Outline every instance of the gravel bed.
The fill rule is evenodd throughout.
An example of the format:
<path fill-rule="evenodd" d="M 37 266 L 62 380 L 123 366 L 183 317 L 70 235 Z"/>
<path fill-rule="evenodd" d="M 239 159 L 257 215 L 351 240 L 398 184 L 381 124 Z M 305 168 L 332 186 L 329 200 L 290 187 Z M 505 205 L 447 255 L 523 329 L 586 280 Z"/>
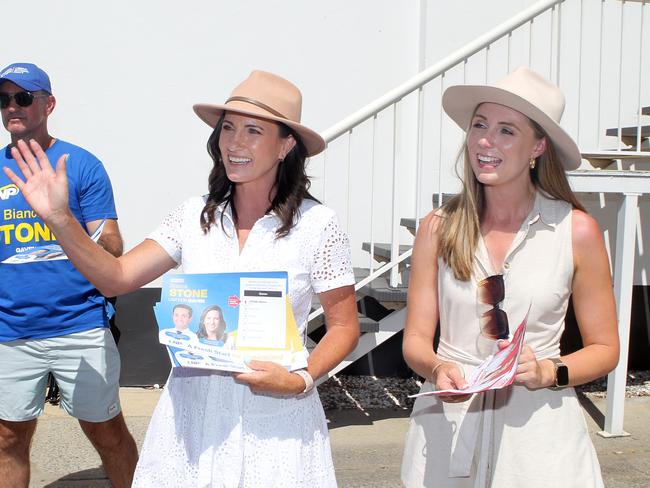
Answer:
<path fill-rule="evenodd" d="M 646 370 L 644 371 L 628 371 L 627 375 L 626 390 L 626 397 L 629 398 L 633 397 L 650 396 L 650 371 Z M 580 391 L 588 395 L 603 398 L 606 396 L 607 382 L 607 378 L 605 377 L 575 388 Z"/>
<path fill-rule="evenodd" d="M 418 392 L 421 385 L 420 380 L 415 378 L 380 378 L 372 376 L 357 376 L 337 375 L 320 385 L 318 389 L 323 406 L 325 410 L 350 409 L 411 409 L 414 400 L 407 396 Z M 629 371 L 626 390 L 626 397 L 650 396 L 650 371 Z M 606 393 L 606 378 L 602 378 L 593 382 L 576 387 L 577 391 L 585 393 L 589 396 L 604 397 Z"/>
<path fill-rule="evenodd" d="M 322 404 L 325 410 L 345 409 L 383 409 L 387 408 L 400 409 L 411 409 L 414 400 L 407 396 L 419 392 L 421 382 L 414 378 L 398 378 L 390 377 L 380 378 L 373 376 L 357 376 L 337 375 L 318 386 L 318 390 Z"/>

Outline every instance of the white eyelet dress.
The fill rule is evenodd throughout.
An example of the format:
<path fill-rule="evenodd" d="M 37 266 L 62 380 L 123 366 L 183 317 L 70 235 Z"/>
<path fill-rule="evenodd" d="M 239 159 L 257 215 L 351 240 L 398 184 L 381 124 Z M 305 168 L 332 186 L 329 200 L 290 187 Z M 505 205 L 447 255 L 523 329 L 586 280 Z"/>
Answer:
<path fill-rule="evenodd" d="M 406 487 L 467 488 L 549 487 L 576 488 L 603 487 L 600 468 L 574 388 L 529 390 L 521 385 L 477 394 L 465 403 L 444 403 L 433 397 L 418 397 L 413 408 L 402 466 L 402 479 Z M 559 356 L 559 345 L 571 290 L 573 267 L 571 206 L 565 202 L 549 199 L 538 192 L 533 209 L 517 233 L 504 261 L 505 297 L 502 308 L 508 313 L 511 333 L 520 324 L 530 306 L 525 339 L 539 359 Z M 493 274 L 485 245 L 481 239 L 476 254 L 475 276 L 467 283 L 456 280 L 451 269 L 440 260 L 438 280 L 441 336 L 438 351 L 440 358 L 461 363 L 466 376 L 486 357 L 495 351 L 495 342 L 481 337 L 477 299 L 477 281 Z M 433 390 L 428 380 L 422 387 L 422 391 Z"/>
<path fill-rule="evenodd" d="M 336 487 L 327 428 L 323 410 L 316 389 L 306 395 L 283 397 L 252 393 L 246 385 L 236 383 L 229 373 L 186 368 L 173 368 L 164 391 L 152 417 L 135 474 L 133 487 Z M 230 212 L 223 212 L 224 229 L 221 228 L 222 209 L 217 212 L 216 224 L 206 236 L 200 228 L 199 220 L 205 199 L 199 197 L 188 200 L 169 215 L 158 229 L 149 236 L 164 248 L 177 263 L 182 264 L 184 273 L 200 273 L 250 271 L 288 271 L 291 304 L 300 333 L 304 336 L 313 293 L 318 293 L 354 283 L 348 238 L 340 229 L 333 211 L 313 201 L 305 201 L 300 208 L 300 215 L 295 226 L 285 238 L 275 239 L 280 220 L 272 214 L 259 219 L 251 230 L 241 254 Z"/>

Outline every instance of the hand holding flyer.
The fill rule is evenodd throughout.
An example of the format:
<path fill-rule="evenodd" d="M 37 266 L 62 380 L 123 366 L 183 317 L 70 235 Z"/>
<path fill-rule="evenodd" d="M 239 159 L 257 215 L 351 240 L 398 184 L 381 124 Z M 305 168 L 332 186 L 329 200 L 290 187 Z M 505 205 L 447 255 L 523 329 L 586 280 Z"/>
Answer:
<path fill-rule="evenodd" d="M 480 392 L 492 389 L 499 389 L 511 385 L 514 380 L 518 364 L 519 356 L 524 343 L 525 330 L 528 314 L 527 314 L 515 331 L 509 345 L 487 358 L 479 365 L 474 370 L 469 378 L 467 387 L 462 389 L 451 389 L 431 391 L 410 395 L 413 398 L 421 396 L 442 395 L 466 395 Z"/>

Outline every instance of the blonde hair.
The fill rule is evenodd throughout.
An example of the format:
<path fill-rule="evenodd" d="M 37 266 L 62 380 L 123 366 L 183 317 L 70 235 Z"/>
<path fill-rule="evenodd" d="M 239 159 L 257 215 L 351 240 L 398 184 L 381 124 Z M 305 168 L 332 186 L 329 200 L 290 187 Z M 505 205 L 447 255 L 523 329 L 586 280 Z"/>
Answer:
<path fill-rule="evenodd" d="M 480 224 L 485 208 L 484 185 L 477 180 L 472 169 L 467 148 L 467 129 L 465 139 L 456 161 L 456 172 L 462 183 L 461 191 L 441 207 L 441 217 L 439 254 L 443 260 L 453 271 L 455 278 L 461 281 L 469 281 L 473 272 L 475 252 L 480 238 Z M 551 199 L 562 200 L 572 205 L 574 209 L 585 210 L 571 189 L 564 170 L 552 142 L 545 132 L 535 121 L 528 119 L 538 139 L 546 138 L 547 143 L 545 152 L 536 159 L 535 168 L 530 171 L 531 181 L 537 190 L 542 192 Z M 462 178 L 459 169 L 462 159 L 463 173 Z"/>

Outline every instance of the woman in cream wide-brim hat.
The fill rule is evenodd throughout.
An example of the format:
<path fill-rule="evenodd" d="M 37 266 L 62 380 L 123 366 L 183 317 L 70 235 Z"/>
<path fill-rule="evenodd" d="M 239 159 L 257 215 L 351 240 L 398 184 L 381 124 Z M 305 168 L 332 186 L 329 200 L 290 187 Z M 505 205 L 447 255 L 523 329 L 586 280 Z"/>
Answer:
<path fill-rule="evenodd" d="M 512 385 L 473 394 L 441 394 L 417 398 L 414 406 L 403 459 L 402 478 L 406 486 L 465 487 L 602 487 L 600 469 L 573 387 L 602 376 L 614 368 L 619 354 L 615 310 L 608 259 L 598 225 L 585 211 L 569 187 L 564 171 L 579 167 L 581 160 L 577 145 L 559 125 L 565 98 L 558 87 L 524 66 L 492 85 L 452 86 L 442 95 L 445 112 L 467 132 L 459 163 L 462 167 L 462 192 L 423 219 L 415 241 L 408 295 L 408 310 L 403 349 L 408 365 L 426 379 L 421 391 L 464 389 L 472 372 L 485 358 L 508 345 L 516 326 L 525 321 L 524 345 L 519 357 Z M 584 347 L 570 354 L 561 355 L 560 342 L 570 296 Z M 436 352 L 433 347 L 436 324 L 440 323 L 440 342 Z"/>
<path fill-rule="evenodd" d="M 327 373 L 355 348 L 359 333 L 349 243 L 333 211 L 320 204 L 308 193 L 309 181 L 305 173 L 305 158 L 325 149 L 323 138 L 300 123 L 302 98 L 297 86 L 269 72 L 255 71 L 235 89 L 223 105 L 198 104 L 193 109 L 213 130 L 207 145 L 214 164 L 208 180 L 209 194 L 189 199 L 175 209 L 145 241 L 117 260 L 92 243 L 75 221 L 61 222 L 51 216 L 64 213 L 67 205 L 63 184 L 64 178 L 43 183 L 42 174 L 52 170 L 44 153 L 34 146 L 19 145 L 24 158 L 30 161 L 32 149 L 41 165 L 32 162 L 32 170 L 25 172 L 32 206 L 44 218 L 77 268 L 101 290 L 112 296 L 134 290 L 181 264 L 185 273 L 264 271 L 288 271 L 287 293 L 299 332 L 304 338 L 313 292 L 318 293 L 327 324 L 327 332 L 310 355 L 307 368 L 292 372 L 273 362 L 250 361 L 247 374 L 174 367 L 150 423 L 134 478 L 134 487 L 194 486 L 261 487 L 336 487 L 325 416 L 313 381 Z M 228 297 L 222 297 L 221 309 L 228 308 Z M 14 175 L 16 184 L 24 184 Z M 63 164 L 57 169 L 64 175 Z"/>

